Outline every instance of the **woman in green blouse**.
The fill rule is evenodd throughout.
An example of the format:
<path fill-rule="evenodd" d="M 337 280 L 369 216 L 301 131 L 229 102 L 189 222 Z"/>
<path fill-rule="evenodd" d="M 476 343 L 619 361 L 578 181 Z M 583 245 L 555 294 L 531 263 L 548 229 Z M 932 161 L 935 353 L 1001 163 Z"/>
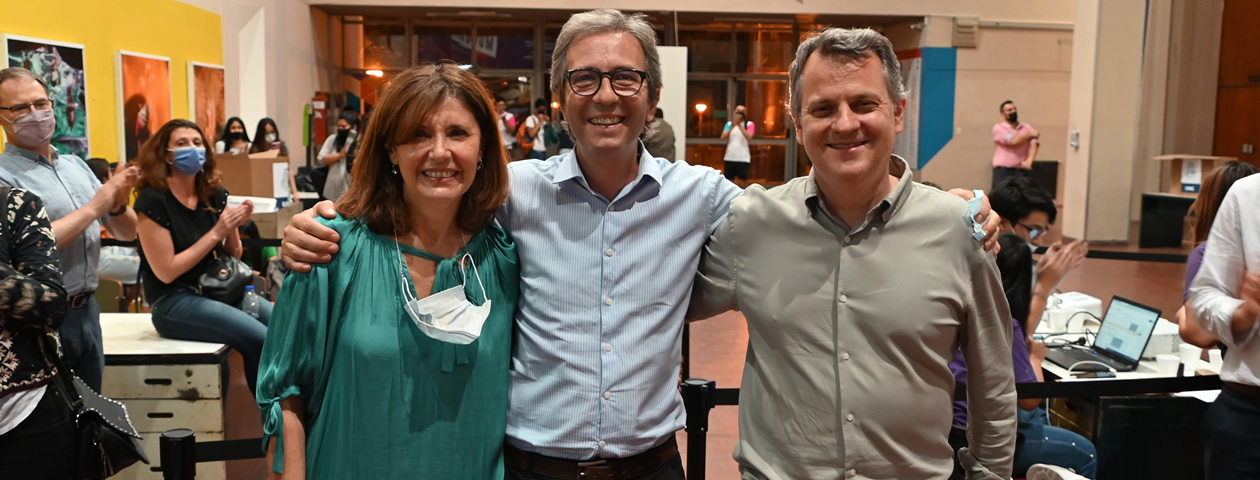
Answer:
<path fill-rule="evenodd" d="M 511 325 L 518 294 L 518 264 L 514 243 L 493 221 L 493 213 L 507 199 L 507 158 L 498 135 L 491 94 L 476 76 L 453 65 L 428 65 L 401 72 L 381 94 L 374 117 L 362 135 L 359 157 L 353 168 L 351 187 L 337 203 L 340 218 L 321 221 L 341 234 L 340 250 L 332 262 L 286 277 L 272 316 L 259 371 L 258 397 L 264 424 L 264 437 L 275 478 L 417 478 L 472 479 L 503 478 L 502 445 L 506 422 Z"/>

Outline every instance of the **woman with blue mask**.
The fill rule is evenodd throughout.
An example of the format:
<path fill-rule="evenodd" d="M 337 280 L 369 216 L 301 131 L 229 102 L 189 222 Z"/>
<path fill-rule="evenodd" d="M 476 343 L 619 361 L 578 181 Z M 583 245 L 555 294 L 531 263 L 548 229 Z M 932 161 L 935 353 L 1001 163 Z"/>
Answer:
<path fill-rule="evenodd" d="M 491 96 L 481 79 L 455 65 L 430 65 L 402 71 L 381 93 L 372 119 L 361 135 L 349 188 L 337 203 L 338 219 L 320 221 L 338 232 L 341 239 L 336 257 L 308 273 L 290 273 L 282 286 L 261 361 L 258 393 L 271 471 L 287 478 L 426 478 L 484 480 L 504 478 L 503 448 L 506 426 L 512 323 L 518 295 L 519 273 L 515 246 L 493 217 L 508 195 L 507 155 L 499 135 Z"/>
<path fill-rule="evenodd" d="M 260 302 L 257 319 L 241 310 L 240 305 L 230 305 L 198 295 L 199 278 L 218 254 L 240 257 L 242 250 L 238 227 L 249 220 L 253 206 L 249 201 L 234 207 L 227 206 L 228 191 L 221 186 L 221 176 L 216 166 L 213 153 L 206 150 L 206 138 L 197 124 L 178 118 L 167 123 L 142 147 L 137 161 L 141 174 L 135 206 L 142 262 L 141 269 L 144 291 L 152 306 L 152 320 L 159 334 L 166 338 L 227 344 L 242 353 L 249 388 L 254 391 L 258 363 L 271 311 L 270 302 Z"/>

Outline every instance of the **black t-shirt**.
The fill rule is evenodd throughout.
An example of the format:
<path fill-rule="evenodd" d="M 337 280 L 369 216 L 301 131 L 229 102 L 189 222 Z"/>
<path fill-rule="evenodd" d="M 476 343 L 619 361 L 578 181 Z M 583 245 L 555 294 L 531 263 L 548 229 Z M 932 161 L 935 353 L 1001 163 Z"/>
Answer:
<path fill-rule="evenodd" d="M 173 246 L 173 253 L 177 254 L 192 246 L 206 234 L 210 232 L 217 222 L 221 211 L 227 206 L 228 191 L 221 187 L 212 192 L 209 206 L 199 201 L 196 210 L 190 210 L 185 206 L 168 191 L 162 191 L 152 187 L 147 187 L 139 192 L 133 208 L 170 232 Z M 141 270 L 143 277 L 144 293 L 150 302 L 156 301 L 166 294 L 184 288 L 196 288 L 200 276 L 204 269 L 213 259 L 213 253 L 208 253 L 199 263 L 170 284 L 162 283 L 153 272 L 146 257 L 143 253 L 145 245 L 141 244 Z"/>

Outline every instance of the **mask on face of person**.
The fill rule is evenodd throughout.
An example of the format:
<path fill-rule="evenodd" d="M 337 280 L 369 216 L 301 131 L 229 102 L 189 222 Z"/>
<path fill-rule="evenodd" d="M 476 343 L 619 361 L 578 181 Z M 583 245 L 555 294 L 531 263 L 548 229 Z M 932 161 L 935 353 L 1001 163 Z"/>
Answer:
<path fill-rule="evenodd" d="M 1008 122 L 1014 123 L 1018 123 L 1018 112 L 1013 112 L 1009 114 L 1006 116 Z"/>
<path fill-rule="evenodd" d="M 13 128 L 13 140 L 23 145 L 35 147 L 42 146 L 48 143 L 54 133 L 56 121 L 52 110 L 35 110 L 14 121 L 10 122 Z"/>
<path fill-rule="evenodd" d="M 176 170 L 186 175 L 195 175 L 201 171 L 206 160 L 205 149 L 201 147 L 191 146 L 174 149 L 169 149 L 173 154 L 173 160 L 171 164 Z"/>
<path fill-rule="evenodd" d="M 267 142 L 272 143 L 276 142 L 278 138 L 277 134 L 273 133 L 267 133 L 265 137 Z"/>
<path fill-rule="evenodd" d="M 421 299 L 417 299 L 412 296 L 408 287 L 408 273 L 400 251 L 399 258 L 402 267 L 400 272 L 403 297 L 406 301 L 405 309 L 416 325 L 426 336 L 442 342 L 460 345 L 470 344 L 479 337 L 485 322 L 491 312 L 492 302 L 486 295 L 483 283 L 481 287 L 484 301 L 483 305 L 477 306 L 468 301 L 465 290 L 467 280 L 466 271 L 461 268 L 461 273 L 465 274 L 463 284 L 455 286 Z M 481 279 L 470 254 L 465 255 L 480 285 Z"/>

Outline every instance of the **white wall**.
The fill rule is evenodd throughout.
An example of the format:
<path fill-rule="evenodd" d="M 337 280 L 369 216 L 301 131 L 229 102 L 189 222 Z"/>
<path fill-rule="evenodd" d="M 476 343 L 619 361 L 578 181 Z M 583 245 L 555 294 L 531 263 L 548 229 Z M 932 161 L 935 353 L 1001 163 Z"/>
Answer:
<path fill-rule="evenodd" d="M 687 83 L 686 79 L 687 61 L 687 47 L 675 46 L 658 47 L 663 75 L 661 97 L 657 107 L 663 110 L 665 119 L 672 127 L 674 132 L 676 158 L 668 159 L 672 161 L 686 157 L 685 150 L 686 103 Z"/>

